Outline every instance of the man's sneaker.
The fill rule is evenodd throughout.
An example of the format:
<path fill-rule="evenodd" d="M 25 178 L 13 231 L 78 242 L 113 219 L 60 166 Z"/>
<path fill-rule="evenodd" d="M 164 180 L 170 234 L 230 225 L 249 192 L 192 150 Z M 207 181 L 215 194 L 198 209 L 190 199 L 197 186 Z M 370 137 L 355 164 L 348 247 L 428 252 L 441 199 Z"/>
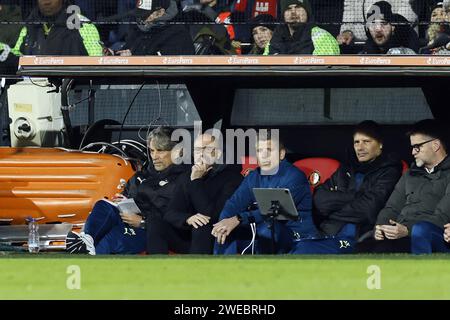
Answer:
<path fill-rule="evenodd" d="M 96 255 L 95 250 L 94 241 L 92 237 L 88 234 L 82 233 L 78 234 L 74 232 L 69 232 L 66 239 L 66 251 L 72 254 L 85 253 L 92 255 Z"/>

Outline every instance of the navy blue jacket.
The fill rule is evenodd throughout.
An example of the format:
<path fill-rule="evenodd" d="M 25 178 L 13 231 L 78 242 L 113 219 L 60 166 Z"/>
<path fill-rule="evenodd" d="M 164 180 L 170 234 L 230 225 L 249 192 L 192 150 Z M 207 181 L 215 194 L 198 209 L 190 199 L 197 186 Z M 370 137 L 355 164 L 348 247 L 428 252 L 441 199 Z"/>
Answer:
<path fill-rule="evenodd" d="M 285 160 L 280 163 L 278 172 L 274 175 L 261 175 L 260 169 L 254 170 L 246 177 L 230 199 L 226 203 L 220 215 L 220 220 L 240 214 L 243 218 L 241 223 L 244 225 L 253 220 L 258 224 L 264 221 L 259 209 L 249 211 L 248 209 L 256 202 L 252 188 L 288 188 L 290 191 L 299 214 L 299 219 L 294 221 L 290 220 L 285 222 L 287 227 L 300 234 L 301 237 L 311 237 L 316 235 L 317 231 L 312 220 L 312 197 L 309 184 L 304 173 Z"/>

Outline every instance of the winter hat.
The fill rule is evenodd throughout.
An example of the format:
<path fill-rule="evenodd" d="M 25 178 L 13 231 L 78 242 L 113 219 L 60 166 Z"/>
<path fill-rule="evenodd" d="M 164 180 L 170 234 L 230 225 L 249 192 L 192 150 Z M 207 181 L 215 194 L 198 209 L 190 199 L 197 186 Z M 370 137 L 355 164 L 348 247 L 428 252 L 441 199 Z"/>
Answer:
<path fill-rule="evenodd" d="M 443 8 L 443 2 L 439 2 L 435 4 L 433 4 L 430 8 L 430 12 L 434 11 L 436 8 Z"/>
<path fill-rule="evenodd" d="M 272 15 L 268 14 L 259 14 L 251 20 L 249 24 L 250 26 L 250 30 L 252 30 L 257 27 L 259 26 L 263 26 L 273 31 L 275 29 L 276 25 L 276 20 Z"/>
<path fill-rule="evenodd" d="M 393 16 L 392 8 L 391 4 L 385 1 L 378 1 L 371 6 L 367 13 L 367 20 L 371 20 L 373 21 L 379 19 L 381 19 L 387 22 L 392 22 Z"/>
<path fill-rule="evenodd" d="M 289 6 L 294 4 L 302 7 L 305 9 L 308 15 L 308 21 L 312 15 L 312 11 L 311 6 L 309 2 L 309 0 L 280 0 L 281 12 L 282 16 L 286 10 L 287 10 Z"/>
<path fill-rule="evenodd" d="M 136 12 L 137 16 L 144 20 L 152 13 L 157 10 L 161 8 L 167 9 L 170 5 L 170 0 L 138 0 L 137 3 Z"/>

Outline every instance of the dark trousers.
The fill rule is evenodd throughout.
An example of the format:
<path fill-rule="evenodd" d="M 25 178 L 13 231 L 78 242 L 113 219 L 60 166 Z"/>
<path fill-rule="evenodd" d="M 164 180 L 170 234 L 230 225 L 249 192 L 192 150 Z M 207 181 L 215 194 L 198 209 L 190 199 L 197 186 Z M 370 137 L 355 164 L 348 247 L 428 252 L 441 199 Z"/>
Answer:
<path fill-rule="evenodd" d="M 429 222 L 422 221 L 417 223 L 413 225 L 411 232 L 411 253 L 416 254 L 430 254 L 433 252 L 450 252 L 450 248 L 449 244 L 445 242 L 443 235 L 445 230 Z"/>
<path fill-rule="evenodd" d="M 332 236 L 323 238 L 311 239 L 302 239 L 296 242 L 295 246 L 291 253 L 296 254 L 338 254 L 353 253 L 355 244 L 356 229 L 356 225 L 352 224 L 346 224 L 340 231 L 336 236 Z"/>
<path fill-rule="evenodd" d="M 166 221 L 158 217 L 151 217 L 147 224 L 147 252 L 150 254 L 168 254 L 170 250 L 176 253 L 193 254 L 211 254 L 213 249 L 213 236 L 211 235 L 212 225 L 210 224 L 200 227 L 197 229 L 191 227 L 184 229 L 180 229 L 176 228 Z"/>
<path fill-rule="evenodd" d="M 84 232 L 92 236 L 96 250 L 96 254 L 137 254 L 145 251 L 146 237 L 146 233 L 143 229 L 131 227 L 123 222 L 116 207 L 104 201 L 98 201 L 95 205 L 85 224 Z"/>
<path fill-rule="evenodd" d="M 381 240 L 369 239 L 363 242 L 358 244 L 356 250 L 357 253 L 411 253 L 411 237 L 405 237 L 400 239 L 390 240 L 389 239 Z"/>
<path fill-rule="evenodd" d="M 428 222 L 419 222 L 414 224 L 410 233 L 410 237 L 406 237 L 394 240 L 384 239 L 386 240 L 378 241 L 372 239 L 358 245 L 357 252 L 384 253 L 402 253 L 425 254 L 429 254 L 433 252 L 450 252 L 450 245 L 444 241 L 443 235 L 444 229 Z"/>
<path fill-rule="evenodd" d="M 232 255 L 239 254 L 249 245 L 252 237 L 251 229 L 249 225 L 242 226 L 240 225 L 235 229 L 234 229 L 228 237 L 223 245 L 219 244 L 216 241 L 214 248 L 214 254 Z M 280 254 L 284 254 L 288 253 L 292 250 L 294 243 L 294 231 L 288 227 L 283 223 L 279 221 L 275 221 L 275 253 Z M 256 225 L 256 229 L 255 254 L 272 254 L 272 233 L 270 227 L 272 222 L 264 221 Z M 247 253 L 251 253 L 251 249 L 247 249 Z"/>

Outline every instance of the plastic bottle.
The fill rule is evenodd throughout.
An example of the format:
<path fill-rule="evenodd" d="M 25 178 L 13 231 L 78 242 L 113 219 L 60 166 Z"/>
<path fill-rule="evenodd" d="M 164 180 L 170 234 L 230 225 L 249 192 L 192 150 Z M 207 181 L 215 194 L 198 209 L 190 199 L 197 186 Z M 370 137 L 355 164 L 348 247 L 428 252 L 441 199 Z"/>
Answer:
<path fill-rule="evenodd" d="M 30 217 L 28 226 L 29 230 L 28 239 L 28 249 L 30 253 L 38 253 L 40 249 L 39 236 L 39 230 L 38 232 L 39 226 L 36 220 L 37 219 L 31 218 Z"/>

